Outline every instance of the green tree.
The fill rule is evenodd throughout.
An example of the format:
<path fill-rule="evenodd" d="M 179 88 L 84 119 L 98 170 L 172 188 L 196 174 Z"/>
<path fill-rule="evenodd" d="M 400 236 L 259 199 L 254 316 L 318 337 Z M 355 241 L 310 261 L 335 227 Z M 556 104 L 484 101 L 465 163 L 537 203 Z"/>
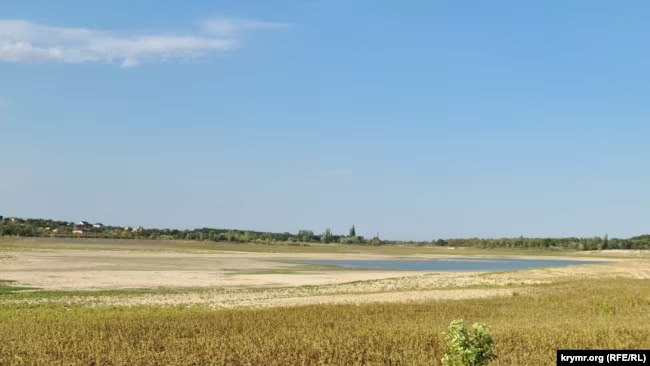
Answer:
<path fill-rule="evenodd" d="M 332 236 L 330 228 L 326 228 L 326 230 L 324 234 L 322 235 L 321 240 L 324 243 L 328 243 L 332 242 L 333 236 Z"/>
<path fill-rule="evenodd" d="M 463 320 L 453 320 L 444 336 L 447 343 L 448 351 L 442 358 L 442 364 L 445 366 L 484 366 L 497 357 L 493 349 L 494 343 L 489 333 L 489 329 L 484 323 L 474 323 L 472 327 L 472 332 L 470 333 L 465 326 Z"/>
<path fill-rule="evenodd" d="M 356 236 L 356 232 L 354 224 L 350 229 L 349 231 L 349 235 L 347 236 L 351 237 L 355 237 Z"/>
<path fill-rule="evenodd" d="M 314 235 L 313 231 L 309 230 L 299 230 L 298 235 L 298 239 L 301 241 L 306 242 L 310 242 L 314 236 Z"/>

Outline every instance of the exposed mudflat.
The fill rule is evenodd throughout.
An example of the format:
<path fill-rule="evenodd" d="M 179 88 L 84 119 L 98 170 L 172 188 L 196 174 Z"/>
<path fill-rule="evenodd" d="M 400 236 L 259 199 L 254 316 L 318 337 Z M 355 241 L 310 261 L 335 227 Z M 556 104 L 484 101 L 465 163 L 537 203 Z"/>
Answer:
<path fill-rule="evenodd" d="M 213 251 L 207 252 L 143 251 L 97 249 L 74 249 L 15 251 L 0 252 L 0 280 L 11 280 L 22 286 L 53 290 L 88 290 L 154 288 L 175 290 L 145 293 L 106 295 L 82 295 L 36 299 L 0 299 L 0 302 L 56 302 L 79 303 L 95 306 L 110 305 L 204 305 L 216 308 L 284 306 L 331 303 L 403 302 L 506 296 L 534 291 L 536 285 L 578 278 L 624 277 L 645 279 L 650 278 L 650 261 L 645 258 L 614 259 L 598 264 L 543 268 L 500 272 L 445 272 L 378 270 L 363 270 L 318 266 L 306 266 L 296 262 L 303 260 L 343 259 L 348 260 L 418 258 L 427 257 L 422 255 L 412 256 L 361 253 L 289 253 Z"/>
<path fill-rule="evenodd" d="M 316 266 L 312 268 L 292 262 L 299 259 L 342 258 L 369 259 L 373 255 L 289 253 L 279 255 L 274 253 L 189 253 L 95 250 L 91 251 L 71 250 L 18 252 L 5 256 L 0 267 L 0 279 L 17 281 L 20 285 L 57 290 L 68 289 L 102 289 L 168 287 L 214 287 L 251 286 L 255 287 L 319 285 L 397 277 L 414 276 L 421 273 L 412 271 L 360 270 L 320 270 Z"/>

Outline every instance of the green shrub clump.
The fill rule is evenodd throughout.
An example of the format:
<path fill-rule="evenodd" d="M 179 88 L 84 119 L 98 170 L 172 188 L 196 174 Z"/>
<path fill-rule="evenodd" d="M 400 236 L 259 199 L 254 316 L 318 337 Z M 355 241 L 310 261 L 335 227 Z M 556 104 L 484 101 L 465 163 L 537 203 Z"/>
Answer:
<path fill-rule="evenodd" d="M 444 336 L 448 347 L 448 351 L 442 359 L 443 366 L 482 366 L 486 365 L 492 360 L 496 358 L 496 354 L 493 349 L 494 343 L 492 338 L 489 333 L 489 329 L 484 323 L 473 323 L 471 335 L 465 326 L 463 320 L 453 320 Z"/>

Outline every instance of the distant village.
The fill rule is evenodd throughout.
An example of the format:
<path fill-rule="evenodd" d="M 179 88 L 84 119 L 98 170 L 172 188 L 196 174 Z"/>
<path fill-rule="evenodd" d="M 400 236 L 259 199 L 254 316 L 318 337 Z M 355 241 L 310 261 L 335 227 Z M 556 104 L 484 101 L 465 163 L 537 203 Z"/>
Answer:
<path fill-rule="evenodd" d="M 68 236 L 71 234 L 74 236 L 80 236 L 95 235 L 102 232 L 106 229 L 114 231 L 118 228 L 113 226 L 109 227 L 105 227 L 102 223 L 93 223 L 86 221 L 80 221 L 76 223 L 72 222 L 50 220 L 48 219 L 26 219 L 15 217 L 4 217 L 0 214 L 0 223 L 7 223 L 12 224 L 18 229 L 29 228 L 32 232 L 28 235 L 24 235 L 24 229 L 14 235 L 20 236 L 47 236 L 48 233 L 52 236 Z M 125 232 L 134 233 L 142 233 L 145 229 L 143 226 L 135 227 L 126 226 L 119 229 Z M 2 233 L 6 235 L 8 233 Z"/>
<path fill-rule="evenodd" d="M 101 223 L 90 223 L 86 221 L 81 221 L 73 225 L 72 234 L 75 235 L 82 235 L 99 231 L 101 231 L 105 226 Z M 136 227 L 132 228 L 128 226 L 123 227 L 123 231 L 142 232 L 145 230 L 144 227 Z M 59 229 L 57 228 L 51 230 L 53 233 L 57 233 Z M 46 226 L 45 230 L 50 230 L 50 228 Z"/>
<path fill-rule="evenodd" d="M 71 237 L 130 239 L 192 240 L 224 242 L 256 242 L 260 243 L 285 242 L 303 243 L 310 242 L 356 244 L 368 243 L 373 244 L 380 244 L 378 236 L 370 240 L 356 234 L 354 226 L 350 228 L 348 235 L 335 235 L 327 227 L 323 234 L 317 234 L 310 230 L 300 230 L 296 233 L 262 232 L 258 231 L 214 228 L 176 229 L 166 228 L 151 228 L 124 226 L 112 226 L 83 220 L 78 222 L 59 221 L 55 220 L 11 217 L 6 218 L 0 217 L 0 236 L 17 237 Z"/>
<path fill-rule="evenodd" d="M 585 237 L 563 237 L 559 238 L 539 237 L 487 238 L 464 238 L 436 239 L 428 241 L 401 241 L 380 239 L 378 234 L 369 240 L 357 234 L 353 224 L 347 234 L 335 234 L 327 227 L 321 234 L 310 230 L 300 230 L 296 233 L 282 232 L 263 232 L 259 231 L 203 227 L 190 229 L 152 228 L 121 226 L 112 226 L 86 221 L 72 222 L 47 219 L 26 219 L 14 217 L 5 218 L 0 215 L 0 237 L 51 237 L 121 239 L 186 240 L 245 243 L 286 243 L 290 245 L 300 245 L 304 243 L 324 243 L 386 245 L 405 244 L 447 247 L 502 248 L 536 248 L 554 250 L 650 249 L 650 235 L 641 235 L 628 238 L 609 238 L 607 234 L 603 236 Z"/>

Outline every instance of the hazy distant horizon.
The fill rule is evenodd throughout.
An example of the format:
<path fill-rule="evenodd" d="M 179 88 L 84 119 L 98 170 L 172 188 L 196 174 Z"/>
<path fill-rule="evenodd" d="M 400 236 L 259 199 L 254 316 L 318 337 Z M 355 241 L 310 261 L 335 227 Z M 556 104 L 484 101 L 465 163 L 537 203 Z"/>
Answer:
<path fill-rule="evenodd" d="M 650 233 L 650 144 L 650 75 L 648 71 L 649 3 L 620 4 L 591 1 L 535 3 L 508 1 L 468 4 L 457 2 L 413 3 L 340 2 L 212 3 L 164 2 L 152 13 L 150 4 L 125 1 L 86 4 L 71 0 L 34 4 L 19 2 L 4 5 L 0 23 L 0 215 L 93 221 L 117 225 L 181 228 L 211 227 L 294 233 L 302 229 L 346 233 L 353 223 L 362 236 L 401 240 L 430 240 L 439 238 L 608 236 L 623 238 Z"/>
<path fill-rule="evenodd" d="M 104 222 L 100 220 L 91 220 L 83 218 L 79 219 L 69 219 L 50 217 L 40 217 L 9 215 L 1 215 L 5 218 L 36 219 L 50 219 L 56 221 L 61 221 L 75 224 L 84 221 L 92 224 L 96 223 L 100 223 L 105 226 L 124 227 L 132 228 L 141 226 L 147 229 L 152 229 L 189 230 L 206 228 L 213 229 L 220 229 L 261 232 L 284 233 L 296 234 L 301 230 L 311 230 L 317 235 L 323 234 L 325 229 L 321 230 L 312 228 L 303 228 L 292 230 L 262 230 L 257 228 L 245 227 L 225 227 L 212 225 L 194 226 L 187 226 L 181 227 L 172 225 L 170 226 L 158 226 L 154 225 L 148 226 L 135 223 L 130 224 L 126 223 L 118 224 L 110 222 Z M 369 240 L 379 234 L 381 240 L 408 241 L 432 241 L 440 239 L 467 239 L 471 238 L 490 239 L 515 238 L 521 237 L 532 238 L 567 238 L 571 237 L 582 238 L 604 237 L 606 235 L 611 239 L 625 239 L 637 236 L 646 235 L 650 235 L 647 233 L 642 233 L 626 236 L 613 236 L 608 233 L 604 233 L 592 235 L 572 235 L 550 236 L 539 235 L 485 236 L 476 235 L 443 237 L 432 237 L 428 239 L 420 239 L 389 237 L 384 237 L 380 232 L 376 232 L 366 235 L 362 234 L 363 231 L 355 225 L 355 232 Z M 332 230 L 332 235 L 348 235 L 349 229 L 353 226 L 351 226 L 340 231 Z"/>

